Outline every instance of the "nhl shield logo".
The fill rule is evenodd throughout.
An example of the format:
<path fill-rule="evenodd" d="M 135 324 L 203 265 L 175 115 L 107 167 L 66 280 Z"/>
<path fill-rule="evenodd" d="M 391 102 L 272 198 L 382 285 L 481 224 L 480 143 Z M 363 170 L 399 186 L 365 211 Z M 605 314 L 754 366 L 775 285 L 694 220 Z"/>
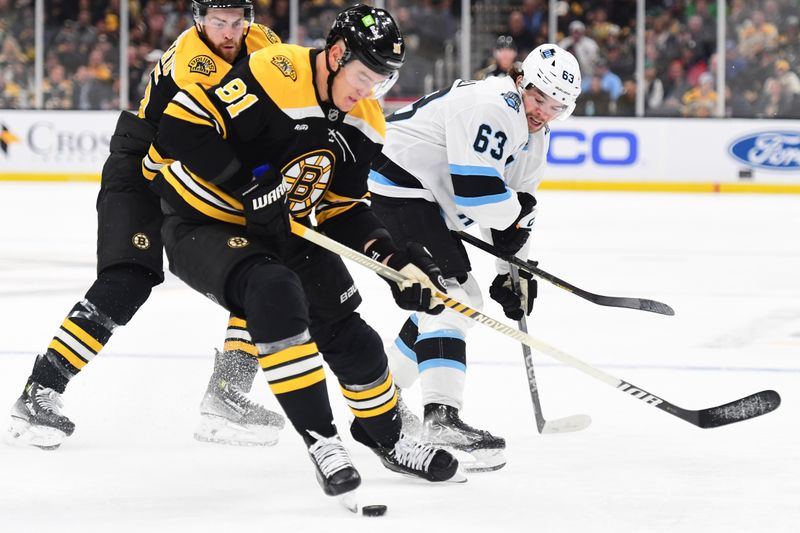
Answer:
<path fill-rule="evenodd" d="M 217 71 L 216 65 L 212 58 L 206 55 L 199 55 L 194 57 L 190 60 L 188 65 L 190 72 L 199 73 L 208 76 Z"/>

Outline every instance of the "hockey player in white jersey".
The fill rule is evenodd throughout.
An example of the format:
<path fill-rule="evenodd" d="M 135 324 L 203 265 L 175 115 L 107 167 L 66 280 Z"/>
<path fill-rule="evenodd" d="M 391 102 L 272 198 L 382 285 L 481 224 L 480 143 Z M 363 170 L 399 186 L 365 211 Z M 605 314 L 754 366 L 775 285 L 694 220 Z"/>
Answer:
<path fill-rule="evenodd" d="M 457 80 L 449 87 L 426 96 L 388 117 L 386 142 L 381 156 L 373 163 L 369 183 L 374 211 L 382 217 L 397 242 L 417 241 L 426 246 L 447 279 L 448 294 L 479 310 L 483 303 L 480 287 L 470 272 L 470 262 L 462 242 L 451 233 L 476 223 L 484 234 L 503 254 L 527 259 L 530 232 L 536 212 L 535 191 L 543 176 L 549 140 L 549 121 L 566 119 L 572 112 L 581 87 L 580 67 L 573 55 L 552 43 L 537 47 L 524 60 L 520 69 L 512 68 L 508 77 L 477 81 Z M 470 465 L 461 464 L 471 471 L 492 471 L 504 466 L 504 439 L 465 424 L 460 417 L 466 373 L 466 334 L 473 321 L 448 308 L 439 315 L 413 314 L 404 324 L 390 352 L 390 361 L 397 385 L 407 387 L 420 377 L 424 410 L 423 432 L 428 441 L 467 452 L 476 460 Z M 506 262 L 497 260 L 497 274 L 490 287 L 490 297 L 502 305 L 505 314 L 514 321 L 531 312 L 538 286 L 528 273 L 520 271 L 521 295 L 513 291 Z M 407 415 L 404 425 L 409 429 L 414 419 Z"/>

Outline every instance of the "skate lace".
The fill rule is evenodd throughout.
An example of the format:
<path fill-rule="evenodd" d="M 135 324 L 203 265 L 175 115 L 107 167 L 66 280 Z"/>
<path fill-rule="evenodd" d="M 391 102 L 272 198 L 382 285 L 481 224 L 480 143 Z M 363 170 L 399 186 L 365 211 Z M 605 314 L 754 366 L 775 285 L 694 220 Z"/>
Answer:
<path fill-rule="evenodd" d="M 309 449 L 309 451 L 313 457 L 323 475 L 327 478 L 336 472 L 344 468 L 353 466 L 348 453 L 338 436 L 328 438 L 324 437 L 313 431 L 308 430 L 308 433 L 317 440 Z"/>
<path fill-rule="evenodd" d="M 438 450 L 431 446 L 411 439 L 404 434 L 403 433 L 395 445 L 393 452 L 394 456 L 399 463 L 417 470 L 427 471 L 434 456 Z"/>
<path fill-rule="evenodd" d="M 236 387 L 229 384 L 227 388 L 229 396 L 239 405 L 244 408 L 248 411 L 257 410 L 257 408 L 261 406 L 253 402 L 240 390 Z"/>
<path fill-rule="evenodd" d="M 36 402 L 42 410 L 56 414 L 60 414 L 60 408 L 63 407 L 63 403 L 58 392 L 52 389 L 42 387 L 37 390 L 35 394 Z"/>

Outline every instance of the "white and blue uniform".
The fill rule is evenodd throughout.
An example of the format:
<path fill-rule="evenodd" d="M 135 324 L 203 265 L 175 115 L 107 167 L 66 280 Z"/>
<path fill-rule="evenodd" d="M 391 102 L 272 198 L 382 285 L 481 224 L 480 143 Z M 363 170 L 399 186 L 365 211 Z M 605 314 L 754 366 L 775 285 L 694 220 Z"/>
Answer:
<path fill-rule="evenodd" d="M 549 129 L 545 127 L 533 134 L 529 133 L 522 99 L 512 78 L 506 77 L 478 81 L 456 80 L 450 88 L 433 93 L 387 117 L 387 131 L 383 154 L 390 164 L 374 164 L 369 179 L 370 192 L 381 197 L 424 200 L 438 206 L 441 222 L 450 230 L 462 230 L 475 223 L 484 231 L 484 238 L 490 241 L 489 229 L 504 230 L 518 219 L 521 209 L 516 192 L 534 193 L 542 178 L 549 141 Z M 417 314 L 406 323 L 389 358 L 396 381 L 402 387 L 410 386 L 419 371 L 424 403 L 443 403 L 461 409 L 466 368 L 466 333 L 473 321 L 447 308 L 441 315 Z M 469 273 L 458 278 L 449 277 L 447 281 L 449 295 L 477 309 L 482 307 L 481 290 Z M 416 234 L 402 236 L 425 243 L 426 236 L 418 229 Z M 498 263 L 498 272 L 507 273 L 507 265 Z M 527 246 L 517 255 L 527 259 Z"/>

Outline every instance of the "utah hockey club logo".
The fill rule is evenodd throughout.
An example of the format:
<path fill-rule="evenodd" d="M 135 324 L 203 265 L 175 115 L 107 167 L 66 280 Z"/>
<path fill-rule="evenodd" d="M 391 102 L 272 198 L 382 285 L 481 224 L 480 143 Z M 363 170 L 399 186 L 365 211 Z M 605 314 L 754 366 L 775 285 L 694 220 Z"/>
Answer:
<path fill-rule="evenodd" d="M 190 72 L 195 72 L 209 76 L 217 71 L 215 63 L 212 58 L 206 55 L 198 55 L 191 59 L 188 65 Z"/>
<path fill-rule="evenodd" d="M 132 244 L 137 248 L 141 250 L 146 250 L 150 248 L 151 242 L 149 238 L 146 234 L 142 233 L 135 233 L 132 238 Z"/>
<path fill-rule="evenodd" d="M 238 249 L 243 248 L 249 245 L 249 241 L 244 237 L 236 236 L 237 237 L 232 237 L 228 239 L 227 244 L 230 248 L 234 249 Z"/>
<path fill-rule="evenodd" d="M 20 142 L 19 138 L 9 131 L 7 127 L 4 124 L 0 124 L 0 149 L 4 154 L 8 154 L 8 145 Z"/>
<path fill-rule="evenodd" d="M 311 210 L 313 206 L 319 202 L 329 185 L 335 165 L 335 155 L 329 150 L 318 150 L 300 156 L 284 166 L 281 172 L 289 188 L 287 199 L 290 211 L 296 217 L 306 216 Z"/>

